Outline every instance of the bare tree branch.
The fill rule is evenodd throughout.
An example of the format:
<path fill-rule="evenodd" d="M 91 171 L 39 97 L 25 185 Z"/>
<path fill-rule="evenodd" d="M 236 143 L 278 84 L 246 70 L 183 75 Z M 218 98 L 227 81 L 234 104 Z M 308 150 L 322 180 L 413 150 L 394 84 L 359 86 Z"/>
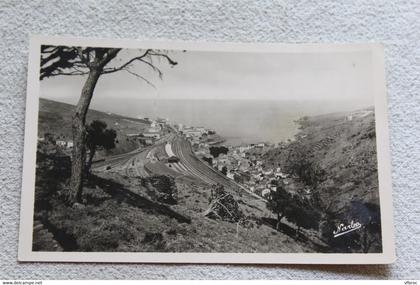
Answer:
<path fill-rule="evenodd" d="M 138 57 L 135 57 L 128 61 L 122 65 L 118 67 L 110 68 L 104 70 L 103 74 L 107 74 L 119 71 L 124 69 L 128 66 L 133 62 L 137 60 L 139 60 L 145 57 L 151 51 L 149 48 L 144 54 Z"/>
<path fill-rule="evenodd" d="M 163 72 L 153 63 L 153 57 L 160 57 L 166 59 L 171 66 L 177 65 L 177 62 L 173 60 L 166 54 L 157 50 L 147 49 L 139 56 L 132 58 L 120 66 L 114 67 L 105 67 L 108 63 L 114 59 L 121 50 L 120 48 L 88 48 L 76 47 L 54 46 L 42 46 L 42 54 L 47 56 L 41 58 L 41 74 L 40 79 L 47 77 L 61 75 L 73 76 L 74 75 L 87 75 L 92 68 L 97 68 L 102 71 L 101 74 L 108 74 L 123 70 L 141 79 L 151 86 L 155 88 L 154 84 L 139 74 L 130 70 L 129 67 L 136 61 L 143 63 L 148 66 L 157 73 L 160 79 L 162 79 Z"/>
<path fill-rule="evenodd" d="M 161 77 L 161 73 L 159 69 L 151 63 L 147 61 L 144 60 L 145 57 L 150 56 L 162 57 L 166 59 L 169 63 L 169 64 L 173 66 L 178 64 L 167 55 L 163 53 L 156 53 L 151 49 L 147 49 L 141 56 L 135 57 L 118 67 L 109 68 L 104 70 L 103 74 L 107 74 L 119 71 L 124 69 L 134 62 L 136 61 L 140 61 L 147 64 L 148 65 L 153 68 L 153 70 L 158 72 L 160 77 Z"/>
<path fill-rule="evenodd" d="M 156 66 L 152 64 L 152 63 L 140 58 L 136 58 L 138 59 L 136 60 L 146 64 L 147 65 L 154 71 L 158 73 L 159 78 L 162 79 L 162 75 L 163 75 L 162 71 Z M 108 74 L 116 72 L 122 70 L 128 70 L 130 66 L 131 65 L 124 64 L 122 68 L 121 67 L 121 66 L 117 68 L 107 68 L 103 70 L 102 74 Z"/>
<path fill-rule="evenodd" d="M 156 88 L 155 85 L 148 80 L 142 76 L 129 70 L 130 69 L 122 69 L 122 70 L 127 72 L 132 75 L 133 75 L 138 78 L 143 80 L 144 81 L 149 85 L 154 88 Z"/>
<path fill-rule="evenodd" d="M 163 74 L 161 70 L 156 66 L 152 64 L 152 63 L 142 59 L 138 60 L 140 61 L 151 67 L 153 71 L 157 72 L 160 79 L 162 79 Z"/>
<path fill-rule="evenodd" d="M 178 64 L 177 62 L 173 60 L 167 55 L 163 53 L 154 53 L 152 50 L 152 52 L 148 54 L 151 56 L 158 56 L 163 57 L 168 61 L 170 65 L 174 66 Z"/>

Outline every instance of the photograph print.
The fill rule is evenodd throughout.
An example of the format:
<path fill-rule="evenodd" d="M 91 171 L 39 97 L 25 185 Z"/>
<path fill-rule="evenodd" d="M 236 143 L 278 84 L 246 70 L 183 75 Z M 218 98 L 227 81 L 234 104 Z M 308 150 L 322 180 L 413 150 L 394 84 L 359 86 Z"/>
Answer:
<path fill-rule="evenodd" d="M 113 43 L 90 40 L 39 37 L 32 40 L 28 78 L 28 98 L 20 245 L 19 258 L 25 261 L 211 262 L 271 263 L 306 262 L 298 256 L 308 256 L 307 262 L 334 263 L 332 254 L 342 256 L 341 263 L 365 263 L 365 256 L 390 257 L 384 245 L 390 230 L 384 217 L 389 217 L 391 209 L 382 205 L 390 196 L 386 130 L 378 135 L 386 121 L 383 70 L 378 72 L 378 56 L 384 56 L 379 45 L 258 45 L 142 43 L 134 41 Z"/>

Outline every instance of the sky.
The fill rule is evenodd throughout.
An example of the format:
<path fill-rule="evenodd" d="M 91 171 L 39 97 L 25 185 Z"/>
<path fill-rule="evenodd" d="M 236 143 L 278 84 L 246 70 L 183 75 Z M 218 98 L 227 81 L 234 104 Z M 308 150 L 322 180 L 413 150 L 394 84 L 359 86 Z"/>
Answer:
<path fill-rule="evenodd" d="M 159 79 L 158 75 L 145 64 L 137 63 L 132 65 L 131 70 L 143 76 L 153 83 L 155 87 L 150 86 L 140 79 L 123 71 L 107 75 L 102 75 L 97 84 L 91 107 L 106 111 L 113 111 L 116 102 L 137 102 L 144 99 L 160 100 L 165 99 L 177 100 L 181 99 L 202 100 L 266 100 L 312 102 L 336 102 L 342 104 L 354 103 L 358 106 L 373 106 L 371 53 L 367 52 L 315 53 L 249 53 L 241 52 L 169 51 L 168 55 L 179 64 L 171 68 L 164 60 L 155 59 L 154 63 L 163 71 L 163 80 Z M 80 96 L 80 92 L 86 77 L 80 76 L 59 76 L 41 80 L 41 97 L 63 102 L 75 104 Z M 109 65 L 116 65 L 142 53 L 141 51 L 125 49 Z"/>

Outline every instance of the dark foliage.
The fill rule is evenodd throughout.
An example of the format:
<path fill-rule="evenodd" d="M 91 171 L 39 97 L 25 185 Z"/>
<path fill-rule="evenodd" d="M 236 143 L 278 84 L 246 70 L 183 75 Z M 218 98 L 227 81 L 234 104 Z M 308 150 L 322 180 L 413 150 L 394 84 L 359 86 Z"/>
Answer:
<path fill-rule="evenodd" d="M 73 67 L 73 65 L 78 56 L 77 50 L 75 48 L 62 46 L 55 46 L 42 45 L 41 48 L 41 54 L 47 54 L 43 58 L 41 55 L 41 60 L 40 79 L 52 76 L 57 72 L 69 68 Z"/>
<path fill-rule="evenodd" d="M 150 82 L 138 74 L 135 73 L 129 69 L 132 63 L 136 62 L 140 62 L 145 64 L 158 73 L 161 78 L 162 72 L 153 64 L 152 59 L 154 57 L 166 59 L 169 65 L 173 66 L 177 65 L 177 62 L 171 59 L 166 53 L 159 50 L 155 50 L 149 49 L 145 50 L 138 56 L 131 59 L 119 66 L 111 67 L 105 67 L 120 51 L 122 49 L 114 48 L 100 48 L 86 47 L 86 48 L 70 46 L 60 46 L 42 45 L 41 48 L 40 75 L 40 80 L 50 77 L 60 75 L 84 75 L 89 73 L 90 69 L 100 67 L 102 68 L 102 74 L 107 74 L 117 72 L 122 70 L 126 71 L 135 76 L 140 78 L 150 84 Z"/>
<path fill-rule="evenodd" d="M 86 167 L 86 171 L 89 172 L 91 167 L 93 158 L 97 150 L 109 150 L 115 148 L 115 142 L 117 135 L 115 130 L 111 129 L 107 129 L 107 125 L 105 122 L 98 120 L 94 120 L 87 126 L 86 131 L 87 132 L 86 143 L 87 149 L 89 150 L 89 154 L 88 161 Z"/>
<path fill-rule="evenodd" d="M 223 166 L 221 172 L 222 174 L 227 175 L 227 167 L 225 166 Z"/>
<path fill-rule="evenodd" d="M 276 228 L 279 229 L 281 222 L 282 218 L 286 217 L 288 221 L 289 221 L 297 225 L 298 231 L 300 228 L 313 229 L 318 229 L 318 226 L 320 218 L 320 214 L 306 199 L 302 198 L 297 195 L 292 195 L 286 191 L 283 185 L 278 185 L 276 191 L 272 191 L 267 204 L 267 208 L 277 215 L 277 224 Z"/>
<path fill-rule="evenodd" d="M 297 225 L 298 229 L 300 228 L 311 229 L 318 229 L 319 222 L 320 216 L 319 212 L 310 204 L 308 200 L 302 198 L 296 195 L 292 195 L 290 203 L 291 203 L 288 213 L 286 211 L 287 219 Z"/>
<path fill-rule="evenodd" d="M 296 175 L 306 184 L 314 188 L 325 180 L 326 171 L 322 169 L 318 163 L 311 158 L 313 158 L 312 151 L 302 144 L 298 142 L 294 142 L 289 145 L 288 150 L 286 169 L 288 172 Z"/>
<path fill-rule="evenodd" d="M 171 204 L 175 204 L 177 203 L 177 199 L 178 191 L 173 177 L 165 175 L 156 175 L 158 176 L 153 176 L 149 178 L 147 178 L 147 181 L 158 191 L 157 196 L 157 200 L 164 203 Z"/>
<path fill-rule="evenodd" d="M 208 149 L 210 150 L 210 154 L 215 158 L 216 158 L 221 154 L 227 154 L 229 150 L 227 147 L 221 146 L 212 146 Z"/>
<path fill-rule="evenodd" d="M 36 162 L 36 181 L 35 185 L 36 189 L 35 194 L 35 212 L 39 212 L 43 210 L 48 210 L 51 208 L 50 201 L 51 197 L 58 194 L 57 191 L 61 183 L 66 183 L 71 173 L 71 161 L 69 156 L 65 154 L 55 145 L 55 141 L 52 137 L 44 141 L 46 142 L 39 142 L 38 146 Z"/>
<path fill-rule="evenodd" d="M 321 220 L 320 226 L 320 230 L 319 230 L 323 240 L 327 243 L 337 252 L 362 252 L 366 253 L 371 252 L 381 252 L 382 248 L 382 244 L 380 212 L 379 206 L 374 204 L 360 201 L 351 201 L 346 209 L 341 213 L 335 213 L 327 212 Z M 336 226 L 340 224 L 351 224 L 351 222 L 357 222 L 361 224 L 361 228 L 347 234 L 336 237 L 334 237 L 333 231 L 337 228 Z"/>
<path fill-rule="evenodd" d="M 231 194 L 227 193 L 222 185 L 216 185 L 212 187 L 210 202 L 210 206 L 205 215 L 211 218 L 216 219 L 220 219 L 225 221 L 234 222 L 238 222 L 243 216 L 243 214 L 239 207 L 238 203 Z"/>
<path fill-rule="evenodd" d="M 352 201 L 348 214 L 347 219 L 354 218 L 362 224 L 362 229 L 358 232 L 359 238 L 359 243 L 362 251 L 365 253 L 372 251 L 376 252 L 382 249 L 381 234 L 381 224 L 380 209 L 378 205 L 370 203 L 364 203 L 360 201 Z"/>
<path fill-rule="evenodd" d="M 211 167 L 213 164 L 213 159 L 210 157 L 203 157 L 204 162 L 205 160 Z"/>

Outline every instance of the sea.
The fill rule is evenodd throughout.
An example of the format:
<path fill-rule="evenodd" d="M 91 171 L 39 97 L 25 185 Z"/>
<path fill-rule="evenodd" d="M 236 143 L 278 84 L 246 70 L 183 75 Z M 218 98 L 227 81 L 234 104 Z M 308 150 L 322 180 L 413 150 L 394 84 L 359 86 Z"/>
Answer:
<path fill-rule="evenodd" d="M 223 144 L 230 145 L 237 145 L 264 142 L 271 143 L 283 142 L 293 138 L 299 130 L 299 126 L 295 121 L 302 117 L 337 112 L 351 111 L 367 107 L 353 102 L 326 102 L 255 100 L 185 100 L 181 99 L 171 100 L 162 99 L 152 100 L 146 100 L 142 99 L 129 101 L 117 98 L 92 102 L 91 108 L 137 118 L 168 118 L 171 122 L 188 126 L 199 126 L 214 130 L 226 140 Z"/>

